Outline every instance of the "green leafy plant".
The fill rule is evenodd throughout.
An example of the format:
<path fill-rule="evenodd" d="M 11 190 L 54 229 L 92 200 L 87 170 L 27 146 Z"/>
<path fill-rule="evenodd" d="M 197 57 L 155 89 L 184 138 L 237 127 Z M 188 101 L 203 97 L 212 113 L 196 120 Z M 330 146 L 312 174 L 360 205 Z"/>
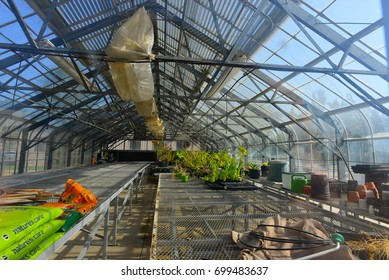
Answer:
<path fill-rule="evenodd" d="M 205 181 L 212 182 L 212 183 L 216 182 L 219 178 L 219 172 L 217 164 L 215 162 L 211 161 L 209 164 L 209 172 L 203 177 Z"/>
<path fill-rule="evenodd" d="M 218 180 L 223 181 L 242 181 L 243 178 L 242 173 L 242 169 L 244 162 L 244 158 L 246 154 L 245 148 L 241 147 L 238 152 L 238 159 L 234 158 L 230 156 L 229 152 L 225 150 L 218 153 L 214 156 L 214 160 L 218 163 Z"/>
<path fill-rule="evenodd" d="M 258 170 L 260 169 L 260 165 L 256 163 L 250 163 L 247 165 L 247 169 L 250 170 Z"/>
<path fill-rule="evenodd" d="M 166 144 L 163 144 L 165 143 L 161 141 L 158 143 L 157 150 L 156 150 L 158 162 L 164 162 L 169 163 L 173 161 L 174 157 L 174 152 L 172 151 L 172 147 Z"/>
<path fill-rule="evenodd" d="M 244 162 L 245 158 L 247 154 L 247 151 L 245 147 L 241 146 L 240 146 L 238 150 L 238 157 L 240 162 Z"/>
<path fill-rule="evenodd" d="M 209 182 L 224 181 L 240 181 L 243 179 L 242 172 L 242 168 L 244 164 L 244 160 L 246 155 L 246 150 L 244 147 L 240 147 L 238 151 L 238 159 L 232 157 L 227 150 L 213 153 L 201 150 L 197 151 L 186 151 L 188 150 L 177 151 L 173 153 L 173 158 L 176 172 L 181 172 L 184 170 L 192 176 L 200 177 Z"/>

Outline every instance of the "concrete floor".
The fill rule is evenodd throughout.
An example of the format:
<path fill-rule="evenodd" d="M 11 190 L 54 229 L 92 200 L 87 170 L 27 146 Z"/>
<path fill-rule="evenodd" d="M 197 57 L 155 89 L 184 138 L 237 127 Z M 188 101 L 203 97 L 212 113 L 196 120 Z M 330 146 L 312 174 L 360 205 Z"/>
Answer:
<path fill-rule="evenodd" d="M 116 245 L 114 247 L 112 238 L 110 238 L 109 245 L 107 251 L 107 259 L 112 260 L 146 260 L 150 259 L 151 236 L 153 223 L 155 202 L 155 197 L 157 186 L 157 178 L 153 176 L 148 176 L 144 186 L 143 192 L 139 193 L 137 199 L 133 201 L 133 206 L 131 215 L 127 210 L 123 215 L 118 227 Z M 89 235 L 83 231 L 75 235 L 56 252 L 50 259 L 55 260 L 75 260 L 81 251 Z M 102 238 L 95 237 L 84 259 L 87 260 L 95 260 L 102 259 Z M 111 207 L 110 217 L 113 217 L 113 207 Z M 109 233 L 112 228 L 112 223 L 109 224 Z M 102 229 L 97 234 L 103 235 Z M 93 225 L 93 221 L 89 224 Z"/>

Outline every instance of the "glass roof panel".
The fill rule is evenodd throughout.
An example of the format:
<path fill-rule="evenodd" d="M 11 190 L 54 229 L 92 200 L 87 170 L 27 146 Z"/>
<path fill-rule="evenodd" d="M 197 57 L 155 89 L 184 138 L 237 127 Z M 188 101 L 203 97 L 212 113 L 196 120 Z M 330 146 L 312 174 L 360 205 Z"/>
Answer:
<path fill-rule="evenodd" d="M 346 1 L 333 1 L 332 5 L 324 11 L 324 15 L 328 16 L 333 21 L 338 24 L 352 34 L 356 33 L 363 29 L 368 24 L 372 23 L 378 19 L 382 17 L 381 6 L 380 1 Z M 353 11 L 351 12 L 344 12 L 346 11 Z M 363 18 L 360 17 L 363 15 Z"/>
<path fill-rule="evenodd" d="M 384 96 L 388 96 L 389 92 L 388 83 L 384 81 L 381 77 L 370 75 L 353 75 L 352 80 L 368 94 L 374 98 L 380 98 Z"/>
<path fill-rule="evenodd" d="M 164 95 L 157 98 L 158 108 L 167 118 L 169 114 L 180 116 L 178 122 L 188 119 L 189 123 L 176 123 L 173 127 L 183 127 L 182 132 L 201 129 L 210 123 L 220 131 L 218 138 L 225 134 L 235 142 L 242 140 L 227 129 L 247 134 L 247 121 L 256 129 L 263 129 L 275 139 L 284 141 L 284 133 L 273 127 L 269 121 L 297 130 L 288 115 L 296 119 L 304 119 L 304 128 L 316 130 L 315 120 L 305 120 L 312 115 L 305 108 L 312 110 L 312 114 L 355 114 L 354 110 L 362 110 L 368 121 L 380 114 L 377 110 L 368 108 L 363 99 L 363 94 L 373 98 L 385 98 L 389 94 L 388 83 L 385 79 L 386 54 L 383 26 L 348 41 L 353 47 L 339 46 L 345 40 L 382 18 L 381 0 L 365 1 L 329 0 L 317 1 L 313 0 L 289 1 L 277 8 L 272 1 L 211 1 L 204 0 L 182 1 L 103 1 L 69 0 L 58 2 L 55 17 L 60 22 L 51 22 L 55 35 L 50 28 L 46 29 L 45 36 L 50 35 L 60 48 L 67 47 L 92 51 L 105 49 L 115 31 L 136 9 L 136 5 L 144 5 L 156 24 L 157 36 L 153 52 L 159 55 L 174 56 L 198 60 L 197 64 L 169 62 L 152 63 L 155 78 L 159 79 L 160 85 L 156 84 L 156 92 Z M 20 52 L 0 51 L 0 81 L 6 84 L 0 98 L 3 109 L 22 108 L 14 116 L 32 119 L 48 106 L 52 106 L 53 113 L 70 112 L 64 119 L 71 117 L 92 114 L 100 121 L 106 117 L 106 126 L 121 127 L 117 119 L 124 116 L 138 117 L 132 104 L 123 102 L 116 94 L 114 85 L 106 63 L 81 61 L 76 59 L 79 70 L 91 77 L 96 77 L 96 81 L 103 91 L 108 90 L 112 96 L 106 99 L 115 106 L 110 107 L 101 95 L 92 94 L 44 55 L 35 55 L 31 58 L 23 59 Z M 237 73 L 210 101 L 204 102 L 196 98 L 205 98 L 208 81 L 212 76 L 222 77 L 222 66 L 201 64 L 202 59 L 219 60 L 231 59 L 237 51 L 251 56 L 252 60 L 269 66 L 242 77 L 251 70 L 240 68 Z M 6 1 L 1 1 L 0 6 L 2 13 L 0 21 L 0 43 L 17 43 L 27 45 L 27 39 L 14 16 L 7 7 Z M 33 3 L 34 10 L 26 5 L 28 1 L 16 1 L 33 38 L 39 33 L 42 23 L 50 5 L 50 1 Z M 294 8 L 288 12 L 299 12 L 306 15 L 305 21 L 300 19 L 298 24 L 282 10 L 290 3 Z M 382 124 L 375 124 L 377 132 L 387 129 Z M 320 51 L 327 52 L 333 64 L 329 63 Z M 381 75 L 363 72 L 378 68 Z M 123 114 L 116 112 L 114 107 L 131 111 Z M 326 135 L 331 130 L 326 123 L 322 123 Z M 61 125 L 61 118 L 50 122 L 56 125 Z M 32 65 L 24 69 L 26 59 Z M 274 31 L 269 35 L 269 22 Z M 42 114 L 36 121 L 46 119 Z M 261 12 L 256 12 L 256 7 L 261 7 Z"/>

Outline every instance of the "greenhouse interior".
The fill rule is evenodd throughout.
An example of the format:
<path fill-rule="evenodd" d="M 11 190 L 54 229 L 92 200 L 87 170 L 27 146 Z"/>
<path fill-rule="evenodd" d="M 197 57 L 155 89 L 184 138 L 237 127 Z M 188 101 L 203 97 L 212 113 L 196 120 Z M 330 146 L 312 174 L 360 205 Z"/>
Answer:
<path fill-rule="evenodd" d="M 285 260 L 306 259 L 378 260 L 389 259 L 389 1 L 313 0 L 40 0 L 0 0 L 0 14 L 0 260 L 67 259 L 90 260 L 100 259 L 189 260 Z"/>

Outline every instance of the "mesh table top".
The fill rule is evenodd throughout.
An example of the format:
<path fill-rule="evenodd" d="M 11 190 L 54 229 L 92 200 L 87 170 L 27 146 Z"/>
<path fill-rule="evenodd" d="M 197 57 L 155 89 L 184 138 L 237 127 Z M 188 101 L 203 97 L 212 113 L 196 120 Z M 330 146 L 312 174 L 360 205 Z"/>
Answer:
<path fill-rule="evenodd" d="M 188 183 L 183 183 L 169 174 L 161 174 L 159 183 L 154 224 L 151 259 L 167 259 L 192 260 L 211 259 L 215 260 L 230 259 L 236 259 L 241 251 L 231 240 L 231 230 L 240 232 L 248 231 L 254 228 L 264 219 L 278 214 L 282 217 L 290 219 L 304 219 L 313 218 L 321 223 L 328 233 L 338 232 L 353 233 L 367 232 L 376 233 L 385 229 L 382 227 L 328 211 L 322 208 L 293 198 L 287 195 L 272 191 L 263 186 L 253 190 L 212 190 L 199 179 L 190 179 Z"/>

